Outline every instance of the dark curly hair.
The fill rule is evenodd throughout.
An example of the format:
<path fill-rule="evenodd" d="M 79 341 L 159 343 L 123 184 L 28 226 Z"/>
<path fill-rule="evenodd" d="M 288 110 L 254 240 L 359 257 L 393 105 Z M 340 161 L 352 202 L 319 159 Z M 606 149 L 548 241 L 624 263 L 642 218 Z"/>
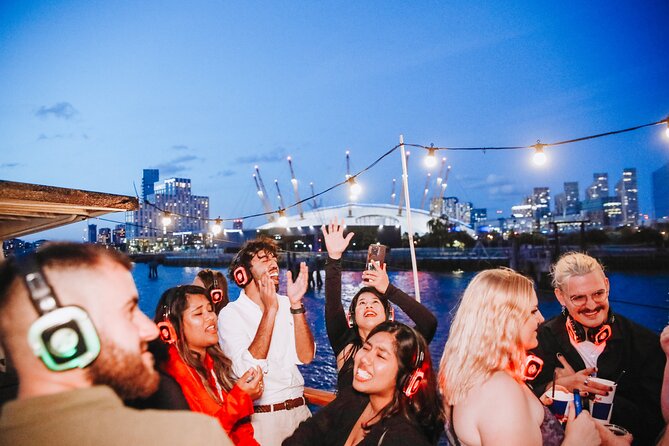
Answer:
<path fill-rule="evenodd" d="M 264 251 L 277 257 L 279 249 L 277 243 L 271 238 L 264 235 L 253 240 L 248 241 L 243 244 L 239 251 L 230 263 L 228 271 L 228 276 L 234 283 L 234 272 L 237 267 L 243 266 L 250 270 L 252 258 L 260 251 Z"/>

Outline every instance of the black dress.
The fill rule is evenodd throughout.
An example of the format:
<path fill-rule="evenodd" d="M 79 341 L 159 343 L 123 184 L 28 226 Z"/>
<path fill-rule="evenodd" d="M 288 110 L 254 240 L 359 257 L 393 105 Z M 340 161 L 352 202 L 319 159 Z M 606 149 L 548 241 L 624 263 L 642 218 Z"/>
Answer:
<path fill-rule="evenodd" d="M 336 399 L 320 410 L 312 417 L 302 422 L 291 436 L 283 441 L 282 446 L 310 445 L 329 446 L 339 446 L 344 445 L 357 421 L 369 402 L 369 397 L 351 389 L 348 389 L 339 393 Z M 400 446 L 404 445 L 419 446 L 428 446 L 432 444 L 419 427 L 401 415 L 397 414 L 383 421 L 374 424 L 364 438 L 357 446 Z"/>

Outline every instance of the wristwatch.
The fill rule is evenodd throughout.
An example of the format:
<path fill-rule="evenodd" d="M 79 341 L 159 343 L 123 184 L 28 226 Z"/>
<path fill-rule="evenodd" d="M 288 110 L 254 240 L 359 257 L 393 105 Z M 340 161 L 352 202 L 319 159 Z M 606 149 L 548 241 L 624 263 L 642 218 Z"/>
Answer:
<path fill-rule="evenodd" d="M 304 305 L 303 304 L 300 308 L 294 309 L 291 306 L 290 311 L 290 313 L 293 314 L 302 314 L 306 312 Z"/>

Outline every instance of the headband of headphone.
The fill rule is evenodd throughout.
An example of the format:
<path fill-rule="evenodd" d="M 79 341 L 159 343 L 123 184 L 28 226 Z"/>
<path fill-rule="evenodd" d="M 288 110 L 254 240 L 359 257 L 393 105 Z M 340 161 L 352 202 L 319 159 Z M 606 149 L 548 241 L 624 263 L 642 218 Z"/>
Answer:
<path fill-rule="evenodd" d="M 422 350 L 417 334 L 414 331 L 414 335 L 416 343 L 416 350 L 413 355 L 411 372 L 404 379 L 402 385 L 402 392 L 406 397 L 411 398 L 418 392 L 421 383 L 425 377 L 424 371 L 422 370 L 425 354 Z"/>
<path fill-rule="evenodd" d="M 34 254 L 23 257 L 17 258 L 14 263 L 16 271 L 21 275 L 26 286 L 32 303 L 39 316 L 37 320 L 32 323 L 28 331 L 28 342 L 35 355 L 52 371 L 61 371 L 86 367 L 98 357 L 100 350 L 100 340 L 94 325 L 86 311 L 78 306 L 61 306 L 53 289 L 48 282 Z"/>
<path fill-rule="evenodd" d="M 359 297 L 362 292 L 357 296 L 353 299 L 346 314 L 347 323 L 350 329 L 357 325 L 355 317 L 355 311 Z M 375 295 L 381 302 L 384 308 L 385 313 L 387 321 L 394 321 L 394 309 L 389 300 L 384 298 L 380 298 Z"/>
<path fill-rule="evenodd" d="M 569 315 L 567 315 L 566 328 L 570 338 L 572 340 L 576 343 L 580 343 L 586 341 L 590 341 L 596 345 L 600 345 L 610 338 L 612 334 L 611 324 L 615 321 L 615 316 L 609 311 L 609 315 L 605 323 L 595 328 L 587 328 L 573 318 Z"/>

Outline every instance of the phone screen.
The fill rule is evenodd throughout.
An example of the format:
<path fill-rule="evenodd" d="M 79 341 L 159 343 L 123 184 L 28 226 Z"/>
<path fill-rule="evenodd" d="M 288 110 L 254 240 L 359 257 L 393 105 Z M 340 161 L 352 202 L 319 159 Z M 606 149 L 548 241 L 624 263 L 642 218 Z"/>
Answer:
<path fill-rule="evenodd" d="M 367 269 L 369 270 L 376 269 L 376 266 L 379 265 L 379 267 L 384 264 L 387 246 L 378 244 L 373 244 L 368 247 L 367 264 Z"/>

